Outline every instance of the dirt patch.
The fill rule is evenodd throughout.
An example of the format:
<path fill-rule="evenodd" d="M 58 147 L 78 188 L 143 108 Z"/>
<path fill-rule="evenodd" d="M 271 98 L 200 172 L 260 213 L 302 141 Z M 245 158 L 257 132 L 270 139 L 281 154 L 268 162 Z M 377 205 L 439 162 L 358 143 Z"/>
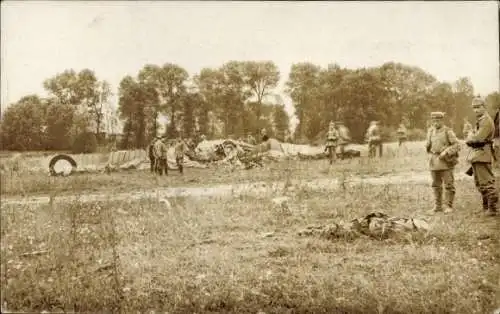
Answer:
<path fill-rule="evenodd" d="M 17 197 L 8 197 L 2 199 L 2 205 L 20 204 L 40 204 L 54 202 L 71 202 L 77 200 L 81 202 L 135 200 L 154 198 L 185 197 L 234 197 L 244 195 L 259 196 L 266 196 L 284 192 L 287 190 L 307 189 L 316 190 L 328 190 L 332 191 L 356 186 L 365 185 L 421 184 L 430 183 L 430 178 L 427 172 L 415 173 L 417 172 L 412 172 L 403 174 L 380 176 L 359 176 L 353 175 L 345 177 L 327 178 L 328 179 L 296 180 L 267 182 L 265 181 L 239 184 L 227 184 L 213 185 L 202 187 L 177 187 L 152 189 L 148 191 L 137 191 L 118 193 L 102 193 L 76 194 L 53 197 L 47 196 L 41 196 L 21 198 Z M 470 178 L 463 174 L 458 174 L 455 179 L 458 181 Z"/>

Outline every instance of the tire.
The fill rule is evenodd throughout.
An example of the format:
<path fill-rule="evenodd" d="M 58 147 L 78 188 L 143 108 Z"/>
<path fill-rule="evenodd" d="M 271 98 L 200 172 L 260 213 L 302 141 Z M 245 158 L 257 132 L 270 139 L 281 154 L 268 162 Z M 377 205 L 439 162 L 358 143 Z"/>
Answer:
<path fill-rule="evenodd" d="M 63 154 L 58 154 L 60 155 L 57 155 L 52 158 L 51 159 L 49 163 L 49 171 L 50 175 L 56 175 L 54 168 L 55 165 L 58 161 L 63 160 L 64 160 L 70 163 L 73 169 L 72 172 L 77 168 L 77 164 L 76 162 L 71 156 Z"/>

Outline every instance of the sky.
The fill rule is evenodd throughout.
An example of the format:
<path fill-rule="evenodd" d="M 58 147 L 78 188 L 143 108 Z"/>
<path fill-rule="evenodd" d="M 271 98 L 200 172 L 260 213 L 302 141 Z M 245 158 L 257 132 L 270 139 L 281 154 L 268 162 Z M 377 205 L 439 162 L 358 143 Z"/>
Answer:
<path fill-rule="evenodd" d="M 421 67 L 441 81 L 453 82 L 460 77 L 470 77 L 476 92 L 484 95 L 500 89 L 498 19 L 498 3 L 494 1 L 454 2 L 264 2 L 242 2 L 110 1 L 53 1 L 1 1 L 1 109 L 28 94 L 46 95 L 42 85 L 44 80 L 71 68 L 77 71 L 87 68 L 94 70 L 98 78 L 110 82 L 116 94 L 120 80 L 127 75 L 135 76 L 145 64 L 163 65 L 168 62 L 180 65 L 193 75 L 205 67 L 218 67 L 230 60 L 273 60 L 280 70 L 281 78 L 276 92 L 283 97 L 288 112 L 293 113 L 291 101 L 284 93 L 284 86 L 292 63 L 311 62 L 324 67 L 331 63 L 350 68 L 378 66 L 390 61 Z"/>

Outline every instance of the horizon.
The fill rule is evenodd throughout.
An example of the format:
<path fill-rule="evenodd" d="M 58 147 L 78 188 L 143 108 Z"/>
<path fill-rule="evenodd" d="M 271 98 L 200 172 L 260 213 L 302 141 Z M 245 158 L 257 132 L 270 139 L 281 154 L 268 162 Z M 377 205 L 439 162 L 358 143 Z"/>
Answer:
<path fill-rule="evenodd" d="M 3 1 L 1 14 L 2 40 L 1 62 L 2 92 L 1 111 L 25 95 L 36 94 L 44 98 L 43 80 L 69 69 L 77 71 L 87 68 L 95 72 L 98 79 L 109 81 L 115 95 L 111 101 L 117 106 L 116 96 L 120 80 L 127 75 L 136 76 L 143 65 L 173 63 L 185 68 L 191 78 L 205 67 L 216 68 L 229 61 L 273 61 L 280 70 L 280 80 L 274 92 L 282 97 L 293 124 L 297 123 L 291 101 L 283 89 L 293 63 L 310 62 L 322 67 L 335 63 L 344 69 L 369 68 L 392 62 L 418 67 L 435 77 L 438 81 L 452 83 L 462 77 L 469 77 L 474 87 L 474 93 L 485 96 L 500 89 L 498 34 L 498 3 L 490 1 L 478 2 L 383 2 L 331 2 L 327 3 L 273 2 L 101 2 L 95 7 L 95 2 Z"/>

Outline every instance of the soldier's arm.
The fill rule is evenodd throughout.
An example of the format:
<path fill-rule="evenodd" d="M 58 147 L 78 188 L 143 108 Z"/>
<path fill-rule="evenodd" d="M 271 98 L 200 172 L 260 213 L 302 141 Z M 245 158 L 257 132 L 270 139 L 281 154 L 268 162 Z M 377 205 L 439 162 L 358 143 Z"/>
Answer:
<path fill-rule="evenodd" d="M 469 139 L 470 142 L 484 142 L 488 140 L 491 134 L 494 130 L 494 124 L 488 119 L 483 119 L 479 122 L 479 126 L 477 130 L 477 131 L 472 133 Z"/>
<path fill-rule="evenodd" d="M 426 146 L 426 150 L 429 154 L 430 152 L 431 146 L 430 135 L 431 129 L 429 128 L 427 132 L 426 141 L 425 148 Z"/>
<path fill-rule="evenodd" d="M 458 153 L 460 150 L 460 144 L 456 135 L 452 129 L 451 128 L 447 130 L 448 134 L 448 138 L 450 143 L 450 145 L 447 149 L 448 153 L 451 154 Z"/>

